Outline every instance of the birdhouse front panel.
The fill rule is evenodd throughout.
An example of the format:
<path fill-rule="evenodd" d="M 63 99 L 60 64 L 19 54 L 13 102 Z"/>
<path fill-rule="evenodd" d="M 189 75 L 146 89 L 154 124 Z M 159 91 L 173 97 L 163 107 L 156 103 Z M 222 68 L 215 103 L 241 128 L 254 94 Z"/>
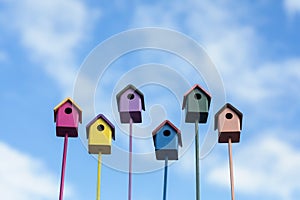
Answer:
<path fill-rule="evenodd" d="M 177 160 L 178 158 L 178 137 L 176 132 L 170 125 L 166 124 L 157 132 L 154 138 L 154 140 L 156 155 L 157 160 L 164 160 L 166 156 L 170 160 Z"/>
<path fill-rule="evenodd" d="M 56 113 L 56 135 L 59 136 L 64 137 L 66 133 L 67 133 L 69 137 L 76 137 L 78 136 L 78 132 L 77 127 L 78 129 L 79 116 L 79 112 L 71 102 L 68 101 L 59 107 Z"/>
<path fill-rule="evenodd" d="M 197 121 L 200 123 L 206 123 L 207 121 L 211 98 L 209 94 L 198 85 L 196 85 L 190 89 L 184 96 L 183 105 L 183 109 L 185 109 L 185 122 L 190 123 L 194 123 Z"/>
<path fill-rule="evenodd" d="M 225 108 L 224 111 L 219 114 L 218 119 L 218 129 L 222 132 L 233 132 L 240 131 L 240 121 L 238 115 L 230 109 L 229 108 Z"/>
<path fill-rule="evenodd" d="M 121 121 L 121 123 L 129 123 L 130 121 L 130 117 L 133 121 L 133 123 L 141 123 L 142 121 L 142 113 L 141 115 L 142 109 L 142 101 L 138 93 L 136 92 L 132 89 L 128 89 L 120 96 L 119 109 Z"/>
<path fill-rule="evenodd" d="M 218 129 L 219 137 L 218 143 L 227 143 L 229 142 L 229 138 L 231 138 L 231 142 L 236 143 L 240 142 L 240 135 L 242 124 L 242 113 L 235 108 L 230 104 L 227 103 L 216 114 L 215 117 L 215 129 Z"/>
<path fill-rule="evenodd" d="M 103 154 L 111 154 L 112 131 L 112 130 L 108 123 L 107 123 L 101 118 L 99 118 L 89 127 L 88 132 L 89 136 L 88 137 L 88 143 L 89 153 L 93 154 L 97 154 L 100 152 Z"/>

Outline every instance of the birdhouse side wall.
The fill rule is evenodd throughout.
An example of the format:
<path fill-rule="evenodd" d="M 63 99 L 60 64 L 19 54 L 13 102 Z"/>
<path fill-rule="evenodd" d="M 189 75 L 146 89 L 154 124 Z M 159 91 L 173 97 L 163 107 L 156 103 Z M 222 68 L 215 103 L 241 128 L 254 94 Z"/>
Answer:
<path fill-rule="evenodd" d="M 218 126 L 219 132 L 239 132 L 240 130 L 240 120 L 238 115 L 230 109 L 229 108 L 225 108 L 224 111 L 219 114 L 218 119 Z M 228 117 L 232 116 L 229 120 Z M 227 114 L 227 117 L 226 116 Z"/>
<path fill-rule="evenodd" d="M 78 110 L 69 102 L 67 102 L 64 104 L 58 109 L 56 119 L 56 126 L 61 127 L 68 127 L 72 128 L 73 127 L 77 128 L 78 126 L 79 119 L 79 115 Z M 70 112 L 71 109 L 71 114 Z"/>

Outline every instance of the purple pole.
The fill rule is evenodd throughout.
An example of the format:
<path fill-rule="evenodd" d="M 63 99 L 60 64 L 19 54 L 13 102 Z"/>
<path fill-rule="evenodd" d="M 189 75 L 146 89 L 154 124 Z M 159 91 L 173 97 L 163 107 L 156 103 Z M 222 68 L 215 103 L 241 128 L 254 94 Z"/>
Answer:
<path fill-rule="evenodd" d="M 68 133 L 65 134 L 64 145 L 63 155 L 62 166 L 61 178 L 60 191 L 59 200 L 63 200 L 64 183 L 65 175 L 66 160 L 67 154 L 68 138 Z"/>
<path fill-rule="evenodd" d="M 129 138 L 129 178 L 128 193 L 128 200 L 131 200 L 131 196 L 132 184 L 132 125 L 133 121 L 131 117 L 130 119 L 130 123 Z"/>

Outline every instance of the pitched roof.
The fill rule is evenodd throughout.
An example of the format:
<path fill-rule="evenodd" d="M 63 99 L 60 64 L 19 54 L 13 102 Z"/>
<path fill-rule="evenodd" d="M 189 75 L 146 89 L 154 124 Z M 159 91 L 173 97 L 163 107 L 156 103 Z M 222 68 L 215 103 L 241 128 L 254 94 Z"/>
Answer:
<path fill-rule="evenodd" d="M 198 89 L 205 94 L 208 100 L 208 108 L 210 105 L 211 99 L 211 95 L 203 88 L 198 84 L 195 84 L 194 86 L 187 91 L 184 95 L 182 107 L 182 111 L 184 109 L 186 105 L 186 101 L 187 97 L 190 93 L 196 89 Z"/>
<path fill-rule="evenodd" d="M 102 119 L 108 124 L 112 131 L 112 137 L 114 141 L 115 139 L 115 128 L 113 124 L 102 114 L 97 115 L 92 121 L 90 121 L 86 126 L 87 139 L 88 137 L 89 139 L 89 127 L 93 124 L 99 119 Z"/>
<path fill-rule="evenodd" d="M 155 136 L 160 129 L 167 124 L 173 128 L 176 132 L 178 136 L 178 142 L 181 147 L 182 147 L 182 143 L 181 132 L 177 127 L 168 120 L 166 120 L 160 124 L 154 131 L 153 129 L 152 135 Z"/>
<path fill-rule="evenodd" d="M 142 105 L 142 109 L 145 110 L 144 97 L 143 93 L 134 86 L 131 84 L 129 84 L 116 95 L 118 107 L 119 110 L 119 101 L 122 94 L 129 89 L 135 90 L 133 91 L 135 92 L 140 96 Z"/>
<path fill-rule="evenodd" d="M 67 102 L 70 102 L 77 110 L 79 114 L 79 122 L 82 123 L 82 111 L 80 107 L 69 97 L 67 98 L 66 98 L 61 102 L 54 108 L 54 122 L 56 122 L 56 118 L 57 112 L 60 107 Z"/>
<path fill-rule="evenodd" d="M 239 110 L 229 103 L 226 103 L 215 115 L 215 120 L 214 127 L 215 131 L 217 129 L 218 119 L 219 114 L 223 112 L 226 108 L 228 108 L 235 112 L 238 116 L 240 120 L 240 129 L 242 129 L 242 120 L 243 116 L 242 112 L 239 111 Z"/>

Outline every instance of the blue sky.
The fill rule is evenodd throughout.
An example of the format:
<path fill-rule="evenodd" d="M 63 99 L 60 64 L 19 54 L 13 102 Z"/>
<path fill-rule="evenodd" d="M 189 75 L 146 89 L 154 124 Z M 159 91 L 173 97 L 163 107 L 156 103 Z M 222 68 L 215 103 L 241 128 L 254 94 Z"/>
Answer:
<path fill-rule="evenodd" d="M 300 58 L 300 2 L 296 0 L 277 0 L 244 1 L 222 0 L 197 2 L 190 0 L 184 2 L 178 1 L 107 1 L 103 2 L 71 0 L 59 1 L 17 0 L 0 0 L 0 75 L 1 79 L 0 174 L 0 198 L 12 200 L 58 199 L 63 139 L 55 137 L 55 125 L 53 121 L 53 108 L 66 97 L 75 95 L 83 110 L 84 121 L 80 128 L 80 137 L 69 141 L 65 199 L 96 199 L 96 159 L 86 152 L 85 126 L 97 113 L 103 113 L 117 126 L 113 155 L 105 157 L 102 174 L 102 199 L 127 199 L 127 164 L 117 160 L 127 153 L 128 125 L 120 125 L 114 95 L 129 82 L 136 84 L 145 94 L 146 110 L 143 114 L 144 124 L 134 126 L 134 170 L 138 173 L 133 176 L 133 199 L 140 200 L 162 199 L 163 163 L 155 160 L 151 132 L 163 119 L 170 119 L 183 133 L 183 147 L 180 151 L 180 160 L 171 164 L 169 172 L 168 199 L 195 199 L 193 125 L 182 123 L 184 114 L 181 110 L 182 96 L 189 87 L 197 82 L 213 94 L 213 104 L 208 125 L 200 125 L 201 148 L 201 199 L 230 199 L 230 192 L 227 145 L 215 144 L 216 134 L 212 129 L 212 119 L 223 97 L 223 93 L 214 92 L 214 81 L 209 82 L 212 78 L 197 73 L 190 63 L 172 53 L 157 49 L 145 49 L 130 52 L 112 61 L 101 78 L 92 76 L 95 68 L 91 67 L 90 74 L 82 73 L 93 53 L 99 57 L 99 64 L 108 54 L 140 40 L 122 40 L 119 46 L 113 46 L 103 52 L 98 45 L 117 34 L 134 28 L 156 27 L 177 32 L 198 42 L 212 61 L 203 64 L 200 69 L 215 68 L 222 80 L 226 101 L 230 102 L 244 113 L 243 129 L 240 143 L 233 146 L 236 198 L 241 200 L 256 199 L 289 200 L 300 199 L 300 144 L 298 116 L 299 112 Z M 181 46 L 173 37 L 156 39 Z M 95 87 L 92 98 L 86 98 L 86 92 Z M 84 89 L 76 94 L 78 80 Z M 147 76 L 135 76 L 144 71 Z M 154 41 L 146 36 L 145 41 Z M 184 81 L 180 85 L 175 81 Z M 93 64 L 97 66 L 98 59 Z"/>

